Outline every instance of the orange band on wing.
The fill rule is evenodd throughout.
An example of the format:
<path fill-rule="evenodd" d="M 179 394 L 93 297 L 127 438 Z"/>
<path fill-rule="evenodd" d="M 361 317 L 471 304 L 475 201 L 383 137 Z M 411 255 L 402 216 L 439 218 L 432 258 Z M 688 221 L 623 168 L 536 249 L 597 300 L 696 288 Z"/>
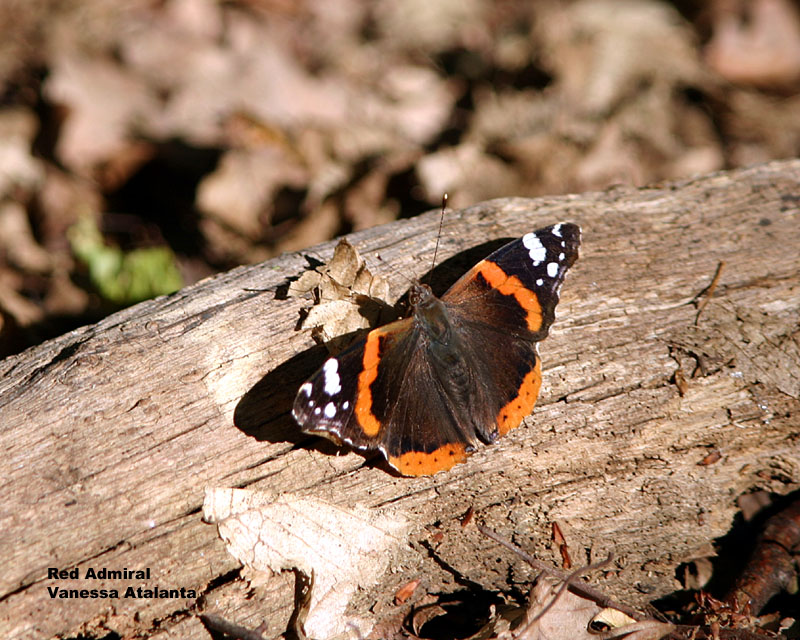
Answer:
<path fill-rule="evenodd" d="M 430 453 L 418 452 L 410 452 L 394 457 L 389 457 L 390 464 L 405 476 L 412 476 L 431 475 L 439 471 L 448 470 L 456 464 L 466 461 L 467 455 L 465 445 L 460 443 L 446 444 Z"/>
<path fill-rule="evenodd" d="M 537 400 L 541 384 L 541 360 L 537 357 L 535 366 L 524 378 L 518 390 L 517 396 L 501 409 L 497 417 L 498 430 L 500 435 L 504 435 L 512 429 L 517 427 L 526 416 L 530 414 Z"/>
<path fill-rule="evenodd" d="M 491 286 L 502 294 L 514 296 L 519 305 L 526 311 L 528 328 L 533 332 L 539 331 L 542 324 L 542 310 L 537 297 L 535 293 L 526 288 L 516 276 L 509 276 L 495 263 L 485 259 L 478 266 L 478 271 L 487 282 Z"/>
<path fill-rule="evenodd" d="M 357 399 L 355 410 L 358 423 L 365 434 L 370 437 L 375 437 L 379 432 L 382 425 L 372 412 L 372 400 L 371 385 L 377 377 L 380 358 L 380 337 L 383 332 L 380 328 L 372 331 L 367 335 L 362 364 L 362 371 L 359 375 L 357 385 Z"/>

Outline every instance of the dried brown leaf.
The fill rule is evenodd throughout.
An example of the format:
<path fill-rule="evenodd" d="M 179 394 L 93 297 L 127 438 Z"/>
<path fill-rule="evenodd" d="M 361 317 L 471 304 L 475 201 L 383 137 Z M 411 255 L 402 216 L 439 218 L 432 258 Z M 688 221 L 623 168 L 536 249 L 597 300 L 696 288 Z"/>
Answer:
<path fill-rule="evenodd" d="M 333 258 L 326 266 L 307 272 L 289 286 L 288 296 L 304 295 L 315 289 L 317 293 L 317 304 L 309 309 L 301 328 L 314 331 L 316 337 L 334 349 L 344 346 L 334 338 L 362 329 L 372 328 L 386 321 L 394 313 L 385 301 L 389 294 L 388 282 L 381 276 L 373 275 L 356 249 L 346 239 L 342 239 L 335 249 Z"/>
<path fill-rule="evenodd" d="M 432 153 L 422 158 L 417 165 L 417 173 L 427 199 L 434 201 L 444 193 L 452 194 L 450 204 L 454 208 L 466 206 L 470 203 L 515 192 L 519 186 L 519 177 L 516 172 L 498 158 L 488 154 L 473 143 L 466 143 Z"/>
<path fill-rule="evenodd" d="M 672 85 L 697 81 L 704 77 L 695 48 L 692 31 L 676 10 L 666 3 L 643 0 L 582 0 L 574 3 L 553 6 L 538 24 L 537 35 L 541 38 L 545 63 L 555 76 L 562 102 L 570 105 L 570 111 L 598 116 L 607 115 L 625 99 L 640 89 L 644 83 Z"/>
<path fill-rule="evenodd" d="M 596 640 L 600 638 L 626 638 L 630 640 L 659 640 L 673 629 L 672 625 L 654 620 L 635 621 L 624 613 L 612 608 L 601 608 L 594 601 L 567 590 L 562 590 L 563 582 L 549 578 L 539 578 L 531 590 L 529 604 L 521 618 L 517 615 L 506 615 L 494 622 L 497 631 L 496 640 Z M 507 623 L 497 624 L 502 619 L 513 621 L 509 629 Z"/>
<path fill-rule="evenodd" d="M 486 28 L 486 14 L 487 4 L 481 0 L 441 0 L 434 2 L 423 0 L 382 0 L 376 4 L 374 15 L 376 26 L 386 40 L 394 46 L 401 46 L 405 48 L 421 48 L 431 52 L 441 51 L 459 45 L 462 39 L 469 34 L 474 37 L 479 33 L 487 37 Z"/>
<path fill-rule="evenodd" d="M 72 54 L 65 54 L 53 62 L 52 70 L 43 89 L 47 99 L 67 109 L 67 115 L 62 125 L 56 148 L 57 157 L 67 166 L 84 175 L 89 174 L 95 166 L 121 152 L 132 140 L 140 122 L 155 120 L 160 108 L 151 86 L 110 59 Z"/>
<path fill-rule="evenodd" d="M 363 638 L 369 631 L 372 622 L 345 612 L 352 596 L 359 590 L 372 586 L 388 568 L 396 552 L 405 543 L 410 524 L 399 514 L 386 510 L 371 510 L 358 506 L 351 508 L 342 507 L 314 498 L 287 494 L 274 495 L 239 489 L 207 489 L 203 512 L 205 521 L 216 523 L 230 553 L 246 566 L 259 571 L 272 572 L 295 569 L 314 576 L 310 607 L 304 626 L 308 637 L 328 638 L 357 629 Z"/>
<path fill-rule="evenodd" d="M 46 273 L 52 268 L 52 261 L 50 253 L 40 246 L 34 237 L 26 210 L 17 202 L 10 201 L 0 204 L 0 252 L 5 255 L 9 262 L 20 269 L 37 273 Z"/>
<path fill-rule="evenodd" d="M 27 109 L 19 108 L 8 108 L 0 111 L 0 197 L 6 197 L 13 194 L 12 190 L 16 188 L 31 190 L 35 188 L 41 183 L 44 176 L 44 170 L 43 163 L 32 155 L 31 148 L 38 125 L 35 115 Z"/>
<path fill-rule="evenodd" d="M 188 36 L 176 37 L 174 27 L 160 31 L 158 25 L 148 25 L 148 29 L 132 33 L 125 49 L 154 85 L 170 89 L 162 113 L 149 124 L 153 135 L 179 137 L 199 146 L 219 145 L 225 137 L 224 124 L 232 114 L 243 112 L 279 131 L 289 131 L 309 126 L 334 127 L 346 118 L 351 91 L 349 84 L 333 74 L 314 76 L 303 67 L 290 46 L 291 35 L 270 22 L 255 20 L 240 12 L 226 12 L 224 37 Z M 147 57 L 134 52 L 149 48 Z"/>
<path fill-rule="evenodd" d="M 283 149 L 274 146 L 255 149 L 239 149 L 228 151 L 222 158 L 217 169 L 202 180 L 198 188 L 197 197 L 197 206 L 200 211 L 215 218 L 237 232 L 256 241 L 263 233 L 272 213 L 271 206 L 278 191 L 283 187 L 302 188 L 308 180 L 308 172 L 289 157 Z"/>
<path fill-rule="evenodd" d="M 412 595 L 421 582 L 421 579 L 415 579 L 407 583 L 395 592 L 394 601 L 396 605 L 404 604 Z"/>
<path fill-rule="evenodd" d="M 740 11 L 733 11 L 729 6 L 716 11 L 713 36 L 705 51 L 705 57 L 708 65 L 728 80 L 734 83 L 765 88 L 782 88 L 795 86 L 800 78 L 800 13 L 795 5 L 786 0 L 756 0 L 741 5 Z"/>

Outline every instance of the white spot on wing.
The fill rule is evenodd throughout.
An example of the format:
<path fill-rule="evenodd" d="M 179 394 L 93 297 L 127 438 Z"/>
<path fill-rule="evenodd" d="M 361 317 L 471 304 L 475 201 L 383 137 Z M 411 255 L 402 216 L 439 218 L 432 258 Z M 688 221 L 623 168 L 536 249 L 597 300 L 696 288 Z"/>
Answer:
<path fill-rule="evenodd" d="M 324 378 L 324 390 L 327 395 L 332 396 L 339 393 L 341 390 L 340 378 L 338 372 L 338 361 L 334 358 L 327 360 L 323 366 Z"/>
<path fill-rule="evenodd" d="M 309 396 L 311 395 L 312 385 L 310 382 L 305 382 L 300 388 L 300 392 L 304 394 L 305 396 Z"/>
<path fill-rule="evenodd" d="M 554 262 L 552 262 L 547 264 L 547 273 L 549 277 L 554 278 L 555 278 L 558 272 L 558 264 Z"/>
<path fill-rule="evenodd" d="M 342 406 L 343 411 L 348 409 L 350 405 L 349 401 L 345 401 Z"/>
<path fill-rule="evenodd" d="M 331 402 L 329 402 L 325 407 L 324 412 L 325 416 L 330 419 L 334 417 L 336 414 L 336 409 L 335 405 Z"/>
<path fill-rule="evenodd" d="M 552 230 L 553 235 L 557 236 L 558 237 L 562 237 L 561 232 L 562 224 L 558 223 L 560 224 L 555 225 Z"/>
<path fill-rule="evenodd" d="M 534 266 L 537 266 L 543 262 L 546 258 L 546 250 L 536 233 L 528 233 L 522 237 L 524 247 L 528 248 L 530 258 L 533 262 Z"/>

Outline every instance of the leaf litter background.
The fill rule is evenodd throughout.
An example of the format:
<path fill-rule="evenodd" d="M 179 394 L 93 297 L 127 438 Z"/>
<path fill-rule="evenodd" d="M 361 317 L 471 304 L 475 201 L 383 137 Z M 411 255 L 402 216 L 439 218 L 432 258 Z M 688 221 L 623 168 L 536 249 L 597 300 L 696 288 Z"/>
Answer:
<path fill-rule="evenodd" d="M 0 356 L 8 355 L 144 298 L 168 292 L 213 273 L 435 207 L 446 190 L 455 208 L 498 196 L 578 192 L 619 183 L 638 185 L 798 154 L 800 138 L 800 10 L 788 0 L 661 2 L 650 0 L 510 1 L 466 0 L 291 1 L 137 0 L 5 0 L 0 8 Z"/>
<path fill-rule="evenodd" d="M 456 208 L 494 197 L 579 192 L 620 183 L 637 185 L 797 155 L 800 148 L 800 7 L 789 0 L 714 0 L 703 3 L 644 0 L 511 1 L 467 0 L 306 0 L 128 0 L 4 0 L 0 12 L 0 358 L 140 300 L 171 291 L 216 272 L 309 246 L 348 232 L 437 207 L 445 191 Z"/>

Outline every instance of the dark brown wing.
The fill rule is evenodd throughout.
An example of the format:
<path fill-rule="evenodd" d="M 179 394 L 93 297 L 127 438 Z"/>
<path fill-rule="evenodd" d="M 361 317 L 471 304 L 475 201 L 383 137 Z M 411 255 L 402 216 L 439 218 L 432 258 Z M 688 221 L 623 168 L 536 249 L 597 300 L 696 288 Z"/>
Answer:
<path fill-rule="evenodd" d="M 475 444 L 456 421 L 443 397 L 424 345 L 426 338 L 415 324 L 412 317 L 372 331 L 363 339 L 335 357 L 330 358 L 316 374 L 299 389 L 292 414 L 305 432 L 317 434 L 366 450 L 379 449 L 397 470 L 406 475 L 430 475 L 464 460 Z"/>
<path fill-rule="evenodd" d="M 560 223 L 530 233 L 504 246 L 476 265 L 453 285 L 442 297 L 442 301 L 461 316 L 489 326 L 497 331 L 513 334 L 525 339 L 535 341 L 544 339 L 553 321 L 561 287 L 567 271 L 577 259 L 580 242 L 580 227 L 570 223 Z"/>
<path fill-rule="evenodd" d="M 554 319 L 560 291 L 566 272 L 577 259 L 580 242 L 580 228 L 573 224 L 561 223 L 532 232 L 506 245 L 472 268 L 442 298 L 463 342 L 464 352 L 480 354 L 481 382 L 488 388 L 479 390 L 479 394 L 493 418 L 477 430 L 482 439 L 489 441 L 517 426 L 531 412 L 536 401 L 541 383 L 541 364 L 537 351 L 537 342 L 545 338 Z"/>

